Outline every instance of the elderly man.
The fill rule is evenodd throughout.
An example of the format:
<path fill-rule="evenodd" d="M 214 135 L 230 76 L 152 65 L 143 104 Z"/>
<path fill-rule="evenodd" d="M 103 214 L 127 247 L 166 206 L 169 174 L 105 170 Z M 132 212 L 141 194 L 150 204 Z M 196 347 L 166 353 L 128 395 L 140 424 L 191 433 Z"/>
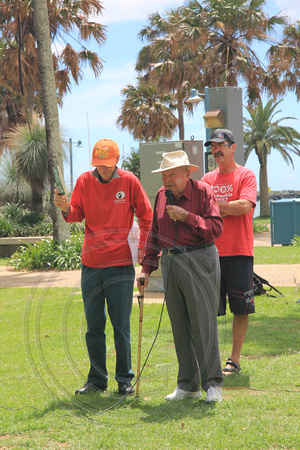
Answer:
<path fill-rule="evenodd" d="M 83 173 L 77 180 L 70 202 L 56 190 L 54 202 L 62 211 L 66 222 L 80 222 L 85 218 L 85 233 L 82 254 L 82 268 L 81 285 L 87 325 L 86 342 L 90 360 L 90 368 L 86 382 L 82 388 L 76 390 L 76 394 L 87 394 L 91 392 L 101 392 L 107 388 L 108 375 L 106 367 L 106 337 L 105 333 L 106 315 L 106 304 L 113 328 L 116 354 L 116 367 L 115 378 L 118 384 L 118 393 L 122 395 L 131 395 L 135 392 L 130 382 L 134 376 L 131 365 L 130 321 L 135 273 L 134 266 L 136 258 L 132 251 L 133 247 L 130 237 L 135 213 L 139 221 L 140 235 L 138 247 L 138 260 L 142 258 L 145 241 L 152 217 L 152 209 L 148 198 L 137 177 L 130 172 L 117 168 L 120 153 L 117 143 L 109 139 L 100 139 L 94 146 L 92 160 L 93 171 Z"/>
<path fill-rule="evenodd" d="M 224 229 L 222 235 L 215 241 L 220 255 L 221 279 L 221 291 L 219 315 L 226 315 L 226 296 L 228 296 L 230 309 L 233 314 L 232 335 L 232 350 L 223 370 L 223 375 L 231 375 L 241 370 L 240 363 L 241 351 L 249 321 L 249 314 L 255 313 L 253 286 L 253 245 L 253 211 L 256 205 L 257 185 L 255 175 L 251 170 L 237 164 L 234 158 L 234 154 L 236 147 L 234 135 L 229 129 L 216 129 L 204 146 L 210 146 L 213 155 L 219 167 L 206 175 L 201 179 L 210 185 L 215 193 L 224 223 Z"/>
<path fill-rule="evenodd" d="M 153 219 L 147 239 L 142 262 L 143 270 L 137 281 L 140 290 L 140 277 L 144 278 L 146 288 L 152 271 L 157 269 L 160 252 L 162 251 L 161 263 L 166 302 L 172 328 L 179 367 L 176 389 L 165 400 L 180 400 L 187 397 L 197 398 L 201 396 L 200 384 L 207 393 L 205 402 L 222 401 L 222 393 L 223 377 L 220 362 L 217 326 L 217 313 L 218 307 L 220 274 L 218 253 L 213 241 L 221 235 L 223 225 L 215 197 L 211 189 L 207 184 L 190 179 L 190 173 L 198 170 L 198 166 L 190 164 L 187 155 L 183 150 L 163 154 L 163 159 L 159 169 L 152 172 L 162 173 L 163 186 L 158 192 L 155 199 Z"/>

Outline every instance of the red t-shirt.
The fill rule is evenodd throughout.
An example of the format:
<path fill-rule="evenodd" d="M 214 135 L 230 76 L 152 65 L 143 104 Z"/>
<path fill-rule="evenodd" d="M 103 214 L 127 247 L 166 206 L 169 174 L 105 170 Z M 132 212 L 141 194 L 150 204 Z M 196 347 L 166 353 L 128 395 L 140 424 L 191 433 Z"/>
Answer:
<path fill-rule="evenodd" d="M 253 247 L 253 211 L 256 204 L 257 186 L 255 174 L 250 170 L 240 165 L 235 171 L 225 174 L 219 173 L 218 168 L 211 172 L 206 173 L 202 179 L 211 186 L 218 202 L 228 202 L 243 199 L 247 199 L 253 203 L 253 207 L 249 214 L 237 216 L 229 216 L 223 217 L 223 233 L 215 242 L 220 256 L 235 256 L 239 255 L 254 256 Z"/>
<path fill-rule="evenodd" d="M 71 199 L 69 211 L 64 217 L 67 222 L 80 222 L 85 218 L 85 233 L 82 251 L 82 263 L 89 267 L 108 267 L 128 265 L 133 264 L 129 238 L 133 224 L 134 212 L 139 220 L 140 237 L 138 247 L 143 249 L 152 217 L 152 210 L 150 202 L 138 178 L 130 172 L 117 168 L 114 177 L 109 183 L 101 183 L 94 172 L 86 172 L 78 177 Z"/>

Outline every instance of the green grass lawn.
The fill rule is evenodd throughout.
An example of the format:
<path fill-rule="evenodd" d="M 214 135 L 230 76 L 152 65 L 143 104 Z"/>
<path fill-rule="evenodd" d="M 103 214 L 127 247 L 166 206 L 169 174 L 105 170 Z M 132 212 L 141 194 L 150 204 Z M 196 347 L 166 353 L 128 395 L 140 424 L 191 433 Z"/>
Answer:
<path fill-rule="evenodd" d="M 300 264 L 300 246 L 265 246 L 263 247 L 254 247 L 255 264 Z M 0 258 L 0 266 L 5 266 L 9 263 L 7 258 Z"/>
<path fill-rule="evenodd" d="M 8 264 L 8 262 L 9 258 L 1 258 L 0 256 L 0 266 L 7 266 Z"/>
<path fill-rule="evenodd" d="M 0 434 L 0 448 L 28 449 L 161 449 L 299 449 L 299 410 L 300 388 L 299 372 L 300 360 L 299 352 L 300 344 L 299 330 L 300 304 L 295 302 L 300 298 L 300 291 L 292 287 L 279 287 L 285 298 L 256 297 L 256 313 L 250 317 L 250 323 L 243 349 L 242 372 L 224 380 L 223 402 L 210 405 L 204 403 L 205 393 L 201 399 L 167 403 L 163 398 L 176 387 L 177 364 L 169 319 L 165 308 L 158 337 L 142 373 L 139 398 L 132 397 L 119 400 L 114 379 L 115 356 L 111 325 L 107 322 L 107 359 L 110 378 L 107 393 L 76 397 L 73 392 L 85 382 L 89 364 L 85 344 L 85 321 L 80 293 L 66 288 L 36 289 L 19 288 L 1 289 L 0 312 L 1 333 Z M 144 304 L 142 351 L 142 362 L 146 359 L 157 331 L 162 304 Z M 225 317 L 219 318 L 219 336 L 222 364 L 229 357 L 231 346 L 231 316 L 229 312 Z M 132 316 L 132 339 L 133 367 L 135 371 L 138 344 L 139 306 L 134 304 Z"/>
<path fill-rule="evenodd" d="M 254 247 L 254 264 L 300 264 L 300 245 L 296 246 L 276 246 Z"/>

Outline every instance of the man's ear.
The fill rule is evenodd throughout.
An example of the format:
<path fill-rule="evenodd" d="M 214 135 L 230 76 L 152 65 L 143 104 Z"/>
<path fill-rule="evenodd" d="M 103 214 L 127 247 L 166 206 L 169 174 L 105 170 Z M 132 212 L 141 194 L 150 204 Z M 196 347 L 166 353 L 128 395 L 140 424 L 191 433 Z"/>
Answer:
<path fill-rule="evenodd" d="M 120 156 L 119 154 L 116 158 L 116 165 L 117 165 L 120 158 Z"/>

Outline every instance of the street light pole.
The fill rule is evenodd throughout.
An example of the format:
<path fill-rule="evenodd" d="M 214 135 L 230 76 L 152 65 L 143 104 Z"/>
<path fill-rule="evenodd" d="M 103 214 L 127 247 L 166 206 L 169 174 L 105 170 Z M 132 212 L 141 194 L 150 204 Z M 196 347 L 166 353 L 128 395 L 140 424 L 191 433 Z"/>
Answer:
<path fill-rule="evenodd" d="M 73 189 L 73 163 L 72 146 L 73 142 L 71 138 L 69 139 L 69 143 L 70 161 L 70 192 L 72 195 Z M 78 148 L 81 148 L 82 146 L 82 141 L 78 140 L 77 145 Z"/>
<path fill-rule="evenodd" d="M 72 194 L 73 188 L 73 164 L 72 147 L 72 140 L 70 137 L 69 141 L 69 145 L 70 159 L 70 191 Z"/>

